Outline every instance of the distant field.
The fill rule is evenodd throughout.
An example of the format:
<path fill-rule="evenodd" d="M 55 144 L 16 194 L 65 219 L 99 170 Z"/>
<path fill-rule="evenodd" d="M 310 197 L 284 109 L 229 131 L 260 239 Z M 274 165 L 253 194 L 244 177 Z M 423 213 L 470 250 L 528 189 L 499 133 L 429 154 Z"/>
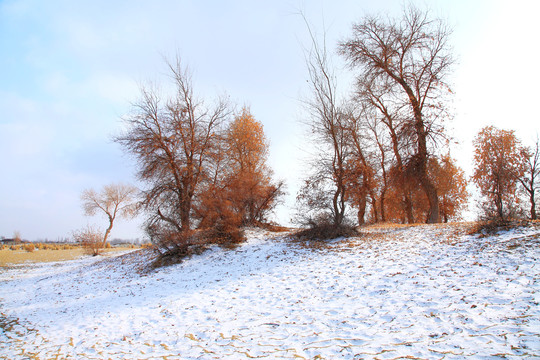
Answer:
<path fill-rule="evenodd" d="M 7 248 L 0 250 L 0 267 L 2 267 L 26 263 L 51 262 L 71 260 L 79 258 L 83 256 L 87 256 L 82 248 L 75 248 L 63 250 L 53 250 L 49 249 L 45 250 L 34 250 L 32 253 L 24 250 L 11 250 Z M 114 247 L 116 248 L 105 249 L 104 254 L 129 250 L 133 248 L 127 247 Z"/>

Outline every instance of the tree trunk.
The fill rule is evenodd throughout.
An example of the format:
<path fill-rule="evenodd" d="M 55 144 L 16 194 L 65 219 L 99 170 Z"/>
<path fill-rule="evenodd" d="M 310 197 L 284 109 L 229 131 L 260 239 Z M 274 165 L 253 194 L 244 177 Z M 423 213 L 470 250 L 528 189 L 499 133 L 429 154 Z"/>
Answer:
<path fill-rule="evenodd" d="M 377 206 L 377 199 L 376 195 L 374 191 L 370 191 L 371 205 L 372 203 L 373 222 L 378 223 L 379 221 L 379 212 Z"/>
<path fill-rule="evenodd" d="M 435 186 L 429 177 L 427 167 L 428 154 L 427 147 L 427 143 L 425 126 L 422 117 L 422 115 L 417 103 L 411 100 L 413 106 L 415 117 L 415 128 L 417 136 L 418 145 L 417 152 L 417 162 L 418 160 L 417 168 L 419 179 L 422 187 L 428 199 L 429 205 L 429 214 L 428 223 L 440 223 L 439 204 L 437 190 Z"/>
<path fill-rule="evenodd" d="M 533 190 L 530 194 L 531 210 L 531 220 L 537 220 L 537 216 L 536 209 L 534 189 Z"/>
<path fill-rule="evenodd" d="M 403 178 L 400 181 L 400 185 L 402 193 L 404 209 L 408 224 L 414 223 L 413 208 L 411 198 L 409 192 L 406 188 Z M 397 135 L 394 130 L 391 126 L 387 124 L 389 126 L 394 154 L 396 159 L 397 165 L 399 172 L 399 176 L 403 177 L 404 171 L 404 167 L 400 152 L 399 151 L 399 144 L 398 140 Z"/>
<path fill-rule="evenodd" d="M 403 192 L 403 201 L 407 223 L 412 224 L 414 223 L 414 220 L 413 207 L 410 195 L 408 191 L 404 189 Z"/>
<path fill-rule="evenodd" d="M 386 222 L 385 202 L 385 194 L 386 190 L 384 190 L 381 192 L 380 199 L 380 206 L 381 220 L 382 222 Z"/>
<path fill-rule="evenodd" d="M 496 198 L 495 200 L 498 217 L 501 221 L 504 221 L 504 213 L 503 208 L 502 195 L 501 193 L 499 184 L 497 184 L 497 189 Z"/>
<path fill-rule="evenodd" d="M 109 227 L 106 229 L 102 243 L 102 247 L 103 249 L 106 245 L 107 240 L 110 233 L 112 229 L 114 220 L 114 217 L 108 215 L 109 219 Z"/>
<path fill-rule="evenodd" d="M 440 223 L 439 206 L 437 192 L 437 190 L 433 183 L 429 178 L 427 170 L 428 151 L 427 150 L 427 131 L 426 131 L 420 104 L 412 89 L 405 80 L 388 71 L 388 74 L 402 86 L 408 96 L 411 107 L 413 111 L 415 123 L 415 131 L 417 138 L 417 159 L 416 169 L 419 180 L 423 190 L 427 196 L 430 208 L 429 211 L 428 223 Z"/>
<path fill-rule="evenodd" d="M 334 226 L 341 226 L 343 222 L 344 218 L 344 207 L 345 209 L 344 200 L 344 193 L 345 191 L 343 186 L 340 181 L 338 181 L 336 190 L 333 197 L 334 220 Z"/>
<path fill-rule="evenodd" d="M 358 205 L 358 211 L 357 213 L 359 227 L 365 224 L 365 217 L 367 201 L 366 196 L 363 196 L 359 199 L 360 201 Z"/>

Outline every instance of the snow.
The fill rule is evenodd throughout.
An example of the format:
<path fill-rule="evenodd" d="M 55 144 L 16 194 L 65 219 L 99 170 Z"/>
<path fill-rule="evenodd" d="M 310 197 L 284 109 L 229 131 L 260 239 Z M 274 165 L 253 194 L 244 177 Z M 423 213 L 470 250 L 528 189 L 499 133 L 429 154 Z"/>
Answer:
<path fill-rule="evenodd" d="M 87 258 L 65 262 L 20 266 L 0 270 L 0 358 L 11 359 L 39 358 L 184 359 L 300 358 L 393 359 L 406 357 L 438 359 L 502 357 L 511 358 L 540 357 L 539 227 L 528 226 L 488 236 L 468 235 L 464 225 L 425 226 L 398 228 L 367 228 L 361 237 L 307 244 L 255 230 L 248 231 L 249 241 L 235 249 L 212 248 L 179 264 L 144 273 L 140 268 L 154 256 L 150 251 L 133 252 L 112 258 Z"/>

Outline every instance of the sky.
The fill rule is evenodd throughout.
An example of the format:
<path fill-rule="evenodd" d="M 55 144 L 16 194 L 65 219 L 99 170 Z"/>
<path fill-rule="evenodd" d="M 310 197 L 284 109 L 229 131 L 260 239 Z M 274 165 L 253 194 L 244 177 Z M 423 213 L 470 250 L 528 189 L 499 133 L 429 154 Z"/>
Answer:
<path fill-rule="evenodd" d="M 80 194 L 86 188 L 98 189 L 107 184 L 120 182 L 140 185 L 135 176 L 136 164 L 111 138 L 122 129 L 122 117 L 130 112 L 131 104 L 138 99 L 140 86 L 151 83 L 167 87 L 165 60 L 179 56 L 192 71 L 195 92 L 207 102 L 225 94 L 239 107 L 248 105 L 256 119 L 263 123 L 270 145 L 269 163 L 278 179 L 287 181 L 289 194 L 276 216 L 279 222 L 288 223 L 300 181 L 305 172 L 306 144 L 302 122 L 305 118 L 302 101 L 308 93 L 305 54 L 311 43 L 300 10 L 320 37 L 324 31 L 328 48 L 339 68 L 341 63 L 336 51 L 337 42 L 350 36 L 352 24 L 368 14 L 400 15 L 404 1 L 366 0 L 188 1 L 64 1 L 0 1 L 0 236 L 12 237 L 16 230 L 27 240 L 58 240 L 91 223 L 105 228 L 106 219 L 98 216 L 87 217 L 82 214 Z M 450 39 L 457 62 L 449 81 L 455 94 L 452 104 L 454 119 L 449 126 L 455 142 L 450 152 L 469 176 L 472 172 L 472 139 L 481 128 L 488 125 L 514 130 L 525 144 L 531 144 L 536 138 L 540 116 L 535 106 L 540 98 L 540 75 L 538 70 L 540 27 L 536 24 L 540 3 L 535 1 L 447 0 L 419 1 L 412 1 L 420 7 L 429 7 L 434 15 L 444 18 L 454 30 Z M 142 218 L 116 221 L 111 238 L 143 238 Z"/>

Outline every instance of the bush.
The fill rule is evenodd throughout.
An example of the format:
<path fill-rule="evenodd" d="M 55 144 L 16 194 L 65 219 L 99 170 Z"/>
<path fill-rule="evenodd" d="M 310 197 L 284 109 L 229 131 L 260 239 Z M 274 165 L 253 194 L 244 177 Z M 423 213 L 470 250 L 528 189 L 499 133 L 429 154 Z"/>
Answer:
<path fill-rule="evenodd" d="M 237 225 L 218 220 L 214 225 L 214 226 L 204 231 L 204 237 L 206 243 L 212 243 L 221 245 L 227 247 L 234 247 L 241 242 L 245 241 L 244 231 Z"/>
<path fill-rule="evenodd" d="M 74 232 L 73 236 L 74 236 L 75 240 L 79 242 L 83 247 L 86 253 L 93 256 L 99 255 L 103 248 L 102 237 L 101 232 L 91 227 L 86 227 L 88 228 Z"/>
<path fill-rule="evenodd" d="M 333 225 L 321 225 L 299 231 L 295 235 L 298 239 L 303 240 L 328 240 L 335 239 L 341 237 L 348 237 L 355 236 L 359 234 L 357 230 L 354 227 L 346 225 L 341 225 L 337 226 Z"/>
<path fill-rule="evenodd" d="M 149 245 L 143 245 L 143 247 L 151 246 L 160 254 L 154 263 L 153 267 L 167 266 L 181 262 L 185 258 L 194 255 L 202 254 L 211 244 L 217 244 L 226 248 L 233 248 L 246 239 L 242 229 L 235 225 L 218 220 L 212 227 L 208 228 L 182 232 L 165 232 L 159 233 L 146 230 L 151 236 L 153 244 Z"/>
<path fill-rule="evenodd" d="M 28 243 L 30 244 L 25 244 L 24 246 L 24 250 L 28 252 L 33 252 L 35 249 L 35 245 L 32 243 Z"/>
<path fill-rule="evenodd" d="M 338 225 L 334 224 L 329 217 L 320 216 L 317 220 L 310 221 L 308 228 L 300 231 L 295 234 L 295 237 L 301 240 L 329 240 L 341 237 L 346 237 L 355 236 L 359 234 L 355 226 L 346 222 Z"/>

